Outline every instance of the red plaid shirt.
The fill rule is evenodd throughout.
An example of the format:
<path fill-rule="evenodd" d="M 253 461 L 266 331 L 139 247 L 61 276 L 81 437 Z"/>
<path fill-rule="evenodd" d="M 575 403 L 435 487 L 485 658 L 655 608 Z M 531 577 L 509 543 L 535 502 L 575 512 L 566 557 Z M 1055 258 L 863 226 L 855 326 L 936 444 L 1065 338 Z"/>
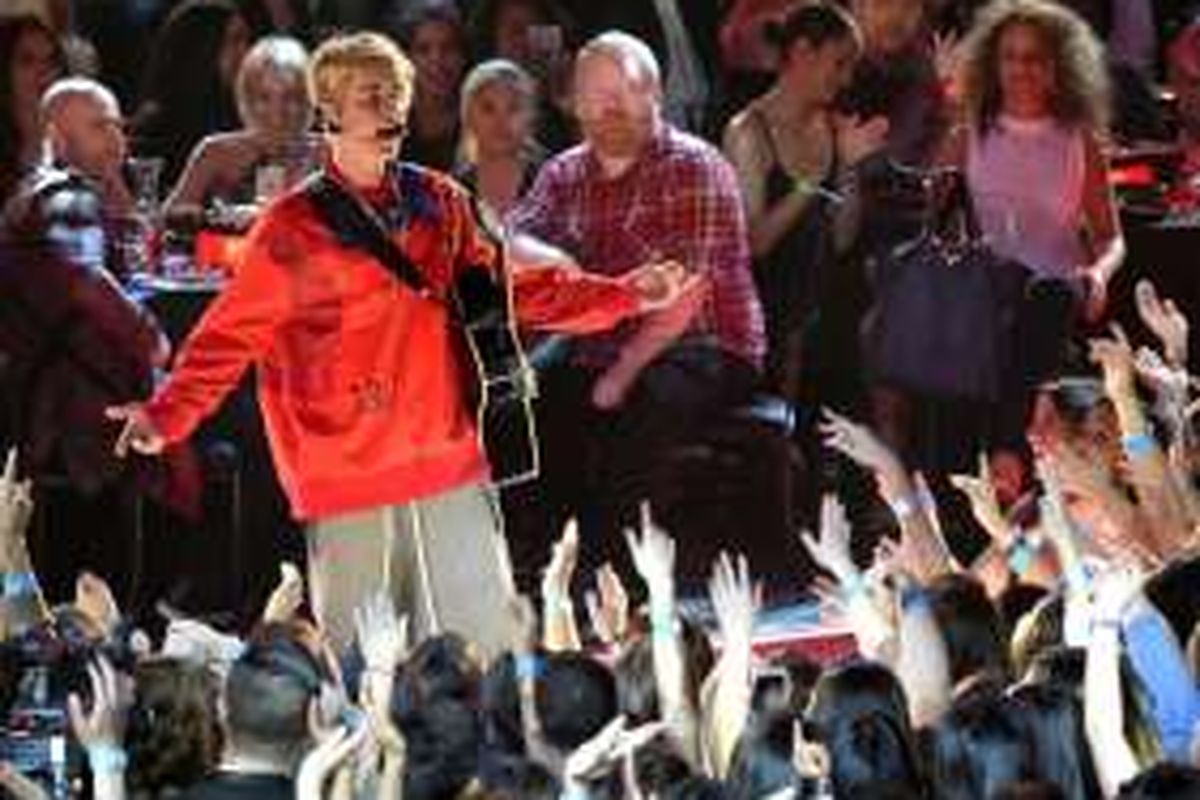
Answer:
<path fill-rule="evenodd" d="M 766 347 L 762 315 L 751 272 L 748 236 L 739 187 L 733 169 L 719 152 L 704 141 L 664 124 L 637 162 L 617 179 L 606 179 L 587 143 L 573 147 L 546 163 L 523 202 L 509 215 L 509 226 L 567 250 L 586 268 L 612 277 L 654 260 L 671 259 L 708 276 L 712 287 L 709 302 L 693 324 L 693 333 L 712 337 L 718 346 L 758 367 Z M 603 366 L 615 359 L 620 342 L 629 336 L 633 323 L 625 323 L 616 333 L 591 336 L 583 345 L 581 356 L 587 362 Z"/>

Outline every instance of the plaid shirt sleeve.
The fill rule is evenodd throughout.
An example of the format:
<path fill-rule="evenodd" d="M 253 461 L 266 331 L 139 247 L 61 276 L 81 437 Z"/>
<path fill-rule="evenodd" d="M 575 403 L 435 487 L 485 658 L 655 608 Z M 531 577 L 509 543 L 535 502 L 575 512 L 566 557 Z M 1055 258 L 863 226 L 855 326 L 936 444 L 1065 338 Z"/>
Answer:
<path fill-rule="evenodd" d="M 513 232 L 528 235 L 560 247 L 566 243 L 567 227 L 563 218 L 564 208 L 560 201 L 565 191 L 562 163 L 559 159 L 552 159 L 542 166 L 533 184 L 517 206 L 506 215 L 506 226 Z"/>
<path fill-rule="evenodd" d="M 707 151 L 695 174 L 694 196 L 695 224 L 684 246 L 688 263 L 708 276 L 712 289 L 709 301 L 700 320 L 702 326 L 716 335 L 723 347 L 756 367 L 761 366 L 765 348 L 765 333 L 761 307 L 752 275 L 747 226 L 737 180 L 732 168 L 716 150 Z"/>

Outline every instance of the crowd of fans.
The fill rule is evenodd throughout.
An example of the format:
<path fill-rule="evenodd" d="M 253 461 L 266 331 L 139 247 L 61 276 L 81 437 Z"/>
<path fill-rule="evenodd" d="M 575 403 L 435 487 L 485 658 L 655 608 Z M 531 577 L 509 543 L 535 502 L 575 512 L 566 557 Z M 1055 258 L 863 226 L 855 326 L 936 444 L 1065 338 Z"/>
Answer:
<path fill-rule="evenodd" d="M 1127 252 L 1108 161 L 1127 148 L 1169 155 L 1171 190 L 1186 196 L 1200 163 L 1200 24 L 1189 7 L 1128 0 L 900 0 L 593 3 L 514 0 L 408 3 L 189 0 L 179 3 L 68 4 L 50 1 L 44 13 L 0 20 L 0 177 L 8 263 L 0 264 L 0 320 L 40 336 L 0 338 L 0 388 L 39 386 L 37 396 L 3 398 L 3 435 L 18 441 L 0 477 L 0 790 L 15 796 L 513 798 L 1200 798 L 1200 596 L 1195 587 L 1200 516 L 1188 318 L 1145 280 L 1133 297 L 1148 345 L 1139 347 L 1110 319 L 1110 285 Z M 104 435 L 81 435 L 113 400 L 143 395 L 172 349 L 151 317 L 119 287 L 149 260 L 127 241 L 131 218 L 167 230 L 243 221 L 323 163 L 323 129 L 305 81 L 310 49 L 339 27 L 372 27 L 399 41 L 416 69 L 402 158 L 456 176 L 524 259 L 563 259 L 611 275 L 666 257 L 705 275 L 704 291 L 622 337 L 588 337 L 543 370 L 544 476 L 510 511 L 509 539 L 543 566 L 529 596 L 513 595 L 498 654 L 449 630 L 414 641 L 389 597 L 372 597 L 356 611 L 354 643 L 340 652 L 310 619 L 304 578 L 288 563 L 254 626 L 234 633 L 162 605 L 149 633 L 122 612 L 104 578 L 83 571 L 68 602 L 47 603 L 28 543 L 35 482 L 49 466 L 89 492 L 118 480 Z M 820 664 L 794 652 L 766 659 L 753 648 L 762 595 L 744 555 L 720 554 L 699 604 L 683 602 L 676 553 L 690 544 L 656 523 L 655 457 L 765 392 L 801 412 L 790 443 L 811 464 L 812 529 L 776 547 L 803 553 L 820 571 L 811 589 L 823 623 L 848 626 L 859 651 L 847 662 Z M 1017 288 L 989 290 L 977 335 L 998 337 L 977 392 L 949 393 L 919 379 L 981 364 L 903 364 L 872 329 L 940 324 L 887 297 L 910 254 L 954 261 L 981 244 Z M 180 451 L 137 484 L 183 510 L 195 505 L 188 454 Z M 866 499 L 817 478 L 821 462 L 861 471 L 873 488 Z M 77 353 L 70 367 L 12 369 L 21 350 Z M 146 191 L 128 170 L 129 156 L 159 160 L 161 192 Z M 49 241 L 87 269 L 82 283 L 40 246 Z M 144 50 L 122 37 L 153 29 Z M 885 536 L 865 518 L 883 511 Z M 79 393 L 80 372 L 98 391 Z"/>

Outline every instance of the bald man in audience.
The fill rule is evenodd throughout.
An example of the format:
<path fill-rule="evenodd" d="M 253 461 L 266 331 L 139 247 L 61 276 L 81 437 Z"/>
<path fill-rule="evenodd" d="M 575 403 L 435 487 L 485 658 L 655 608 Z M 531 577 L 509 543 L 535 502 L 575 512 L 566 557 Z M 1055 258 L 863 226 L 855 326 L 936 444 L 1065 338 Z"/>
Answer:
<path fill-rule="evenodd" d="M 134 487 L 147 489 L 185 511 L 195 509 L 197 483 L 176 483 L 174 468 L 129 469 L 112 455 L 113 426 L 104 419 L 103 409 L 114 400 L 150 389 L 154 368 L 166 365 L 170 347 L 152 316 L 124 291 L 114 273 L 113 223 L 132 206 L 121 173 L 127 150 L 117 103 L 108 89 L 89 79 L 67 78 L 52 85 L 43 97 L 45 155 L 5 208 L 0 233 L 0 350 L 7 358 L 2 390 L 10 436 L 19 445 L 23 471 L 38 481 L 65 481 L 81 497 L 101 499 Z M 69 589 L 78 568 L 89 568 L 109 578 L 120 592 L 125 548 L 117 535 L 111 538 L 85 525 L 77 541 L 56 541 L 56 564 L 38 565 L 51 589 Z M 113 512 L 111 504 L 95 506 L 89 520 L 104 519 Z"/>

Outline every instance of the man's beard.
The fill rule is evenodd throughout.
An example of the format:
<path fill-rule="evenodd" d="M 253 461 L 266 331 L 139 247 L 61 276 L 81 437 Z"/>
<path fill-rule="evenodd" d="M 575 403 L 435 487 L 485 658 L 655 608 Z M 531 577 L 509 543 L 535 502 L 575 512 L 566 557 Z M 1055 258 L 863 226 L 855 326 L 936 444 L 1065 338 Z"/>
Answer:
<path fill-rule="evenodd" d="M 632 158 L 639 154 L 649 139 L 652 128 L 648 120 L 642 120 L 631 117 L 614 118 L 597 121 L 586 127 L 585 134 L 588 141 L 601 156 L 609 158 Z"/>

